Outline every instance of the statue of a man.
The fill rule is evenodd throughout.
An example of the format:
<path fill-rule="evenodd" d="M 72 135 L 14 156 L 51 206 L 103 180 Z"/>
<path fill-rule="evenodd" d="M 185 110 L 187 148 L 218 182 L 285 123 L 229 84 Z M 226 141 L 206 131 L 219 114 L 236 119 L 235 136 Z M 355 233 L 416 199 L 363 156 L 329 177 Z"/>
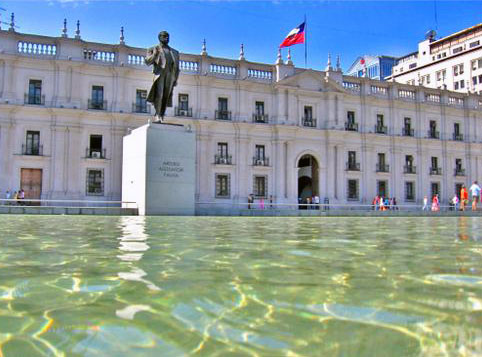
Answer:
<path fill-rule="evenodd" d="M 169 40 L 169 34 L 165 31 L 161 31 L 158 36 L 160 43 L 157 45 L 148 49 L 145 61 L 146 65 L 153 65 L 154 81 L 147 98 L 148 102 L 152 103 L 155 109 L 155 115 L 160 123 L 165 115 L 166 107 L 172 107 L 172 100 L 173 90 L 176 85 L 179 74 L 179 52 L 168 46 Z"/>

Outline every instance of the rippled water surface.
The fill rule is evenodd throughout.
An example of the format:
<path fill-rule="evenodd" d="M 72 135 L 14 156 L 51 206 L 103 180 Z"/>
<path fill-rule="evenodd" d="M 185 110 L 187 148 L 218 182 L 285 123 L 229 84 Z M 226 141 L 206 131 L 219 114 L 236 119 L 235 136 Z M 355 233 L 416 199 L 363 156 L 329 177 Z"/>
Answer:
<path fill-rule="evenodd" d="M 358 356 L 478 356 L 482 350 L 482 222 L 479 218 L 293 218 L 127 217 L 12 216 L 0 216 L 0 356 Z"/>

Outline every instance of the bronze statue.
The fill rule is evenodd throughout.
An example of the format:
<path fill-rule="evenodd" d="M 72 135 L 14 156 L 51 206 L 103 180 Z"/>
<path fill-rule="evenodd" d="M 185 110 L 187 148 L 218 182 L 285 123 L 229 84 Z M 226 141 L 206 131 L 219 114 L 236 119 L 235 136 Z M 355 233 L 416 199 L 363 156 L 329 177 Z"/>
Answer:
<path fill-rule="evenodd" d="M 172 100 L 173 90 L 176 85 L 179 74 L 179 52 L 168 46 L 169 40 L 169 34 L 165 31 L 161 31 L 158 36 L 160 43 L 157 45 L 148 49 L 145 61 L 146 65 L 153 65 L 154 81 L 147 98 L 147 101 L 153 104 L 158 122 L 162 122 L 165 114 L 166 107 L 172 107 Z"/>

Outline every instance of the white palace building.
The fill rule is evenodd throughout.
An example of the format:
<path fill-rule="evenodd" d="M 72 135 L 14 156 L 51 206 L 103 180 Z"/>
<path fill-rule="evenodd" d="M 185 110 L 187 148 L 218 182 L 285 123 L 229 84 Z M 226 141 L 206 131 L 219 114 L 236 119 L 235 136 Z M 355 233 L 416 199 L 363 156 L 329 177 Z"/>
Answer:
<path fill-rule="evenodd" d="M 204 44 L 201 55 L 181 54 L 179 83 L 174 92 L 174 107 L 167 110 L 167 122 L 184 124 L 196 132 L 196 212 L 220 204 L 237 205 L 246 203 L 249 194 L 281 204 L 295 204 L 302 198 L 314 195 L 335 204 L 370 204 L 375 194 L 396 197 L 399 205 L 419 205 L 425 195 L 440 194 L 442 202 L 447 202 L 460 185 L 482 178 L 482 96 L 413 85 L 344 76 L 338 63 L 333 69 L 329 60 L 325 71 L 296 68 L 290 58 L 284 62 L 279 55 L 275 65 L 248 62 L 242 49 L 238 60 L 210 57 Z M 83 200 L 121 200 L 123 137 L 133 129 L 147 123 L 154 113 L 145 99 L 153 77 L 151 69 L 144 65 L 145 49 L 126 46 L 122 35 L 118 45 L 82 41 L 78 25 L 75 37 L 67 37 L 66 28 L 59 38 L 17 33 L 13 28 L 0 31 L 0 186 L 2 198 L 6 190 L 24 189 L 28 198 Z"/>

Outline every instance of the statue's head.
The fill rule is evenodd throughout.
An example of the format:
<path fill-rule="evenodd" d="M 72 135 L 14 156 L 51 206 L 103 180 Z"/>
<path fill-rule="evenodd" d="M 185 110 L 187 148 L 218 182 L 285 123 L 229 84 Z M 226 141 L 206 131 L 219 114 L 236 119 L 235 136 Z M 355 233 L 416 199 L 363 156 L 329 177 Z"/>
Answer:
<path fill-rule="evenodd" d="M 166 31 L 161 31 L 158 36 L 160 43 L 167 45 L 169 42 L 169 33 Z"/>

